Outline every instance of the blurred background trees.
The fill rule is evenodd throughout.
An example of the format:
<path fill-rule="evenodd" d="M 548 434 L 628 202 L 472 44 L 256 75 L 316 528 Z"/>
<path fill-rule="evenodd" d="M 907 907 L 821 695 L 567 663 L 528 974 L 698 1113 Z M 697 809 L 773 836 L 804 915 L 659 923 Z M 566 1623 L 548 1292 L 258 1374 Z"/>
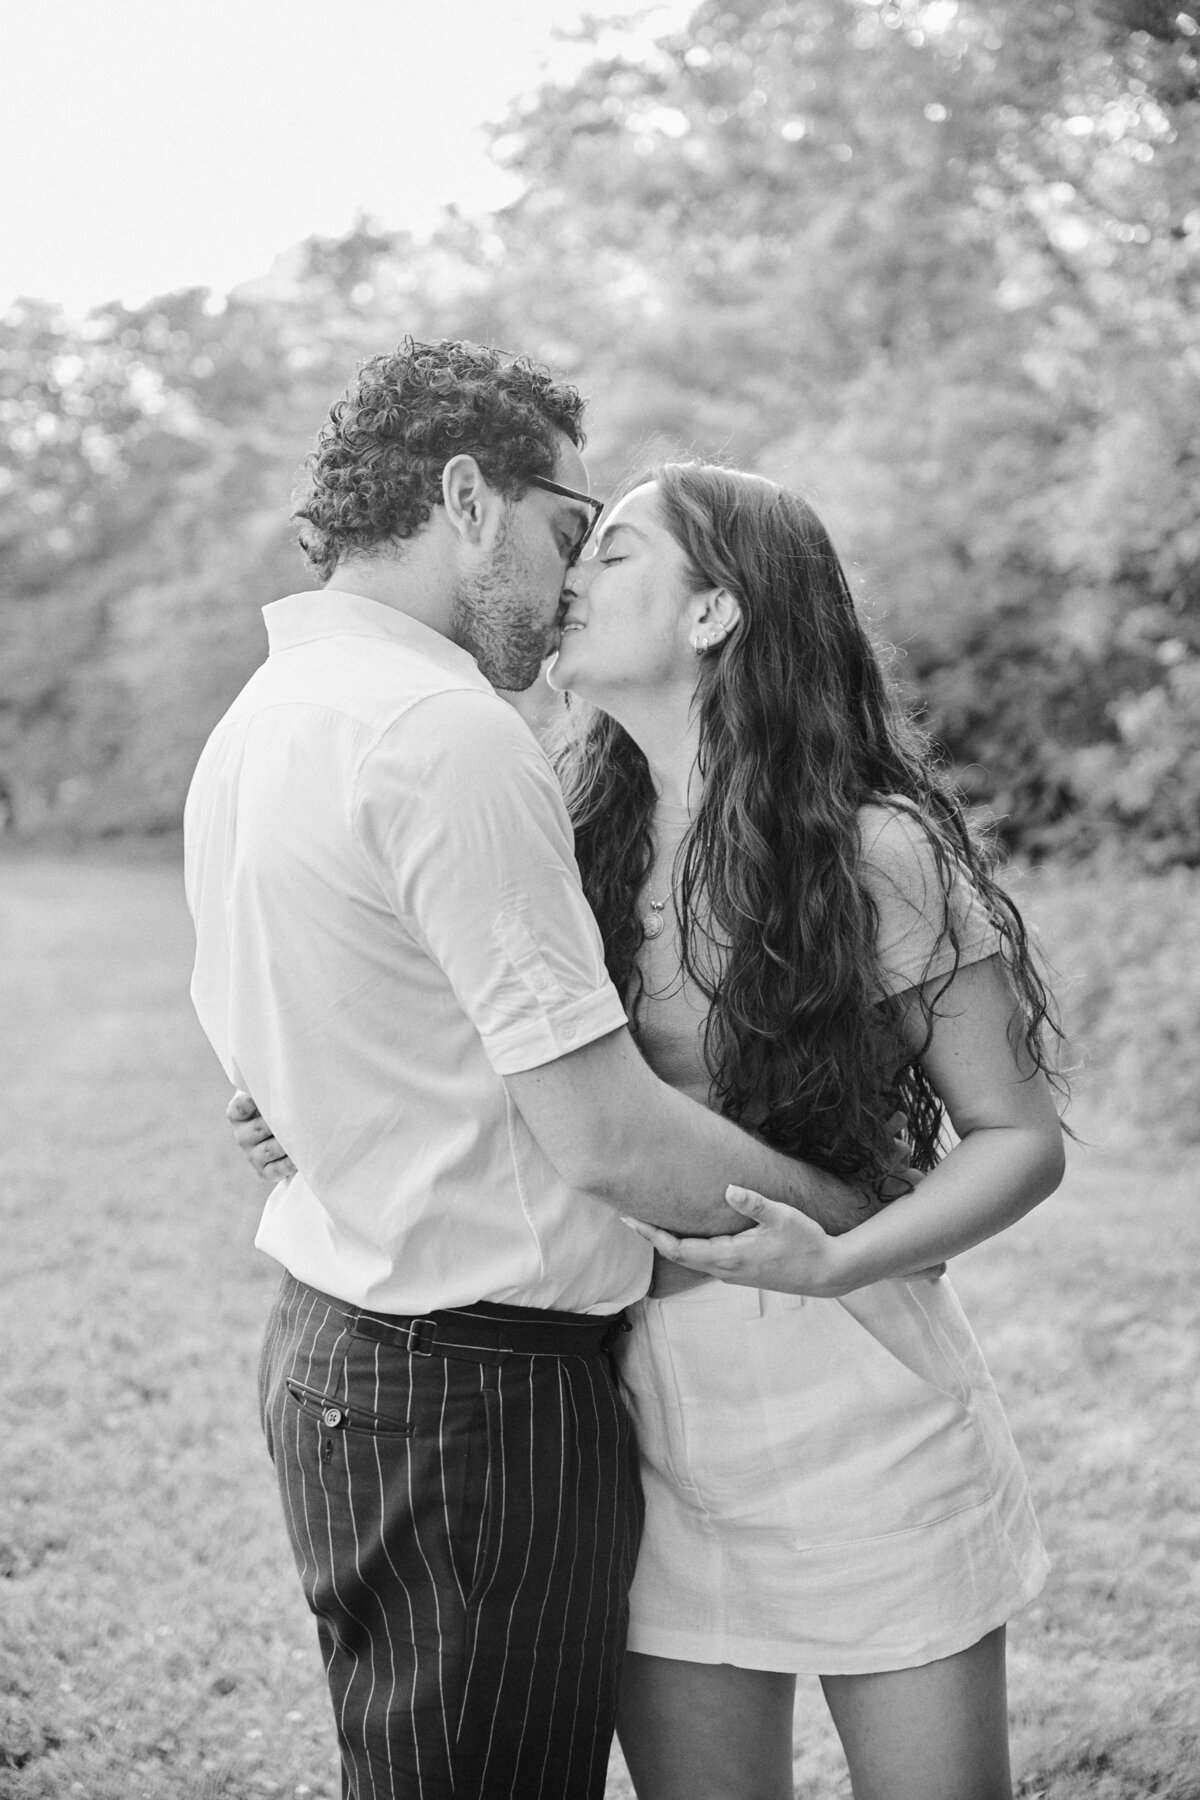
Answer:
<path fill-rule="evenodd" d="M 48 303 L 21 303 L 0 324 L 0 807 L 21 834 L 61 827 L 84 835 L 174 830 L 192 762 L 212 722 L 262 654 L 261 603 L 308 583 L 287 522 L 287 498 L 316 426 L 359 358 L 404 336 L 469 336 L 533 352 L 594 395 L 590 459 L 599 492 L 665 449 L 726 457 L 800 486 L 829 520 L 882 636 L 901 646 L 900 672 L 968 792 L 1027 856 L 1081 855 L 1113 843 L 1151 871 L 1200 859 L 1200 21 L 1174 5 L 1141 0 L 702 0 L 685 30 L 634 58 L 614 25 L 594 22 L 577 77 L 525 101 L 497 134 L 494 151 L 526 184 L 517 204 L 484 220 L 450 214 L 429 243 L 360 223 L 342 240 L 311 240 L 225 302 L 194 291 L 69 322 Z"/>

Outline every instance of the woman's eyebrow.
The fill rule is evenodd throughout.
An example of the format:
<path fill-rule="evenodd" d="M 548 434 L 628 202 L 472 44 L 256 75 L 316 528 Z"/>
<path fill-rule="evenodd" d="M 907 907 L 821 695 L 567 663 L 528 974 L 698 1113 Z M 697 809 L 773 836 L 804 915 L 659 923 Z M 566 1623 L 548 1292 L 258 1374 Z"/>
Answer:
<path fill-rule="evenodd" d="M 598 535 L 597 542 L 598 551 L 606 547 L 612 536 L 621 531 L 627 531 L 644 542 L 649 541 L 645 534 L 636 527 L 623 521 L 616 521 L 603 527 Z"/>

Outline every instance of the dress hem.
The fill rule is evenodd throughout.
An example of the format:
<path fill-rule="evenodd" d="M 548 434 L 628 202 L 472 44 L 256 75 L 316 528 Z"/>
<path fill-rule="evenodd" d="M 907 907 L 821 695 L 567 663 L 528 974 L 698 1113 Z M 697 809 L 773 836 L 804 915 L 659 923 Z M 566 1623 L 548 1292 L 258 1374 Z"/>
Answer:
<path fill-rule="evenodd" d="M 728 1637 L 715 1645 L 712 1635 L 664 1631 L 630 1625 L 626 1650 L 669 1660 L 809 1676 L 866 1675 L 920 1667 L 966 1650 L 1023 1610 L 1044 1588 L 1049 1572 L 1050 1562 L 1043 1554 L 1022 1584 L 1019 1598 L 1010 1598 L 938 1638 L 931 1637 L 906 1648 L 879 1649 L 837 1647 L 824 1657 L 815 1646 L 801 1655 L 797 1644 Z"/>

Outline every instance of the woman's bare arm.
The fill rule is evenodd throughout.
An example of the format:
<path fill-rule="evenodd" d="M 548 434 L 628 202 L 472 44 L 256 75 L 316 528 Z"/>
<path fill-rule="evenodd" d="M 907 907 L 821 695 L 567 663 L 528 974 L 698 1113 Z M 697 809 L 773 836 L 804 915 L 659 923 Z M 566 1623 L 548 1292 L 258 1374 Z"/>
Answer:
<path fill-rule="evenodd" d="M 758 1226 L 733 1237 L 684 1239 L 631 1220 L 630 1224 L 671 1261 L 733 1283 L 832 1297 L 883 1279 L 913 1275 L 980 1242 L 1016 1221 L 1058 1187 L 1064 1167 L 1062 1133 L 1049 1085 L 1012 1042 L 1015 1003 L 998 957 L 962 968 L 938 1002 L 931 1040 L 922 1060 L 960 1141 L 915 1192 L 896 1200 L 846 1234 L 834 1239 L 803 1215 L 745 1190 L 730 1190 L 729 1203 Z M 918 995 L 910 995 L 904 1026 L 914 1044 L 925 1035 Z"/>

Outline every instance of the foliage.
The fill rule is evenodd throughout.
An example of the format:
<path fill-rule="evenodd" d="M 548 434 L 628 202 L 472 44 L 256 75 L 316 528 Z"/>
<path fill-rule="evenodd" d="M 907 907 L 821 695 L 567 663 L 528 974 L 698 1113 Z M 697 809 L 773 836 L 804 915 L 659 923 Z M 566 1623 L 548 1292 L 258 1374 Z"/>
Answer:
<path fill-rule="evenodd" d="M 288 497 L 314 427 L 355 361 L 378 345 L 379 309 L 407 296 L 403 280 L 432 293 L 452 259 L 441 249 L 403 264 L 403 241 L 377 238 L 364 225 L 344 241 L 311 240 L 276 281 L 216 305 L 202 291 L 170 295 L 135 312 L 116 306 L 98 310 L 80 328 L 41 303 L 21 303 L 0 325 L 0 627 L 7 649 L 0 681 L 0 790 L 26 831 L 51 826 L 89 835 L 176 827 L 190 770 L 209 729 L 262 654 L 261 604 L 309 583 L 288 523 Z M 383 245 L 394 260 L 375 288 L 369 280 Z"/>
<path fill-rule="evenodd" d="M 600 486 L 671 447 L 749 463 L 803 488 L 826 515 L 908 683 L 967 791 L 1031 857 L 1121 842 L 1153 869 L 1200 859 L 1200 21 L 1155 0 L 703 0 L 684 30 L 634 54 L 618 24 L 586 26 L 576 76 L 525 101 L 498 132 L 494 152 L 525 179 L 523 198 L 491 220 L 448 216 L 429 244 L 360 221 L 343 239 L 311 240 L 225 304 L 190 291 L 133 311 L 107 306 L 76 327 L 44 303 L 23 303 L 0 327 L 0 625 L 13 650 L 0 679 L 0 781 L 23 829 L 56 823 L 81 831 L 156 828 L 177 819 L 189 757 L 260 650 L 257 604 L 305 580 L 287 548 L 286 495 L 316 423 L 358 359 L 403 335 L 467 335 L 536 353 L 596 394 L 590 455 Z"/>
<path fill-rule="evenodd" d="M 907 676 L 970 792 L 1031 852 L 1129 835 L 1155 864 L 1200 858 L 1194 669 L 1200 646 L 1200 334 L 1194 306 L 1200 262 L 1200 29 L 1187 14 L 1137 4 L 865 4 L 833 0 L 709 0 L 650 63 L 598 55 L 572 88 L 546 93 L 510 126 L 503 150 L 530 185 L 508 228 L 519 268 L 565 267 L 583 242 L 602 247 L 587 271 L 609 294 L 603 389 L 646 396 L 644 417 L 624 415 L 626 433 L 662 428 L 803 486 L 824 510 L 859 566 L 887 633 L 904 644 Z M 659 395 L 666 371 L 680 396 L 670 417 Z"/>
<path fill-rule="evenodd" d="M 1180 866 L 1158 875 L 1134 874 L 1107 855 L 1069 868 L 1045 866 L 1013 884 L 1019 903 L 1035 922 L 1054 972 L 1075 1065 L 1071 1119 L 1084 1139 L 1094 1143 L 1168 1143 L 1187 1147 L 1200 1143 L 1200 974 L 1192 949 L 1200 940 L 1200 874 Z"/>

